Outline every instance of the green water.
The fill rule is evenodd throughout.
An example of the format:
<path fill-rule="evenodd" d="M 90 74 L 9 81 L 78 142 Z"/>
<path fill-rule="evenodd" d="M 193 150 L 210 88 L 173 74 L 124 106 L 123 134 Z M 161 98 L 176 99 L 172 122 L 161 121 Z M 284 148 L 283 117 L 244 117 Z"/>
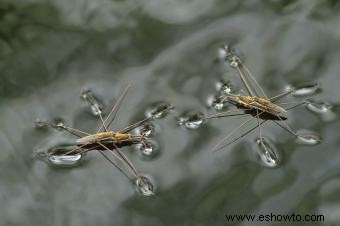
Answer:
<path fill-rule="evenodd" d="M 139 0 L 71 0 L 1 0 L 0 5 L 0 176 L 0 225 L 49 225 L 53 226 L 134 225 L 195 225 L 340 225 L 340 164 L 338 107 L 340 94 L 340 13 L 340 2 L 331 0 L 309 1 L 251 0 L 245 1 L 203 0 L 181 1 Z M 265 167 L 258 158 L 254 144 L 257 131 L 219 152 L 211 152 L 212 146 L 240 123 L 242 119 L 229 118 L 207 121 L 199 129 L 188 129 L 178 125 L 177 119 L 186 112 L 210 113 L 215 111 L 207 105 L 208 99 L 216 93 L 215 84 L 223 77 L 238 82 L 235 71 L 218 60 L 218 49 L 224 43 L 233 44 L 270 97 L 281 92 L 288 86 L 314 82 L 321 84 L 321 92 L 308 98 L 330 104 L 334 115 L 330 118 L 314 113 L 303 107 L 289 112 L 289 123 L 295 130 L 304 129 L 320 134 L 323 139 L 319 145 L 299 145 L 293 136 L 272 123 L 265 126 L 264 133 L 272 140 L 280 154 L 280 162 L 276 168 Z M 72 139 L 66 133 L 50 129 L 39 129 L 34 126 L 35 120 L 55 121 L 62 120 L 67 124 L 86 131 L 93 131 L 99 123 L 98 117 L 93 116 L 81 96 L 83 90 L 91 90 L 107 112 L 113 101 L 131 81 L 132 86 L 120 109 L 112 128 L 121 128 L 144 117 L 146 110 L 159 102 L 171 103 L 175 109 L 165 117 L 154 121 L 156 131 L 152 138 L 159 147 L 159 155 L 152 159 L 144 159 L 134 147 L 125 147 L 123 151 L 142 173 L 152 176 L 157 185 L 156 196 L 144 197 L 136 192 L 133 184 L 96 152 L 90 152 L 79 166 L 71 168 L 52 167 L 34 156 L 35 151 L 56 144 L 63 139 Z M 325 220 L 321 222 L 273 222 L 227 221 L 226 214 L 294 214 L 323 214 Z M 296 101 L 304 98 L 291 98 Z"/>

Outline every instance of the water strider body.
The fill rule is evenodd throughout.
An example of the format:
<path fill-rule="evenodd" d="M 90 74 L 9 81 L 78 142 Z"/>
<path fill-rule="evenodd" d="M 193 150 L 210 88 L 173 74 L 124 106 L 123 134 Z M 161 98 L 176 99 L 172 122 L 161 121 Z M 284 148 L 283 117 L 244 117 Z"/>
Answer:
<path fill-rule="evenodd" d="M 120 105 L 130 86 L 129 84 L 120 96 L 105 119 L 103 119 L 101 110 L 96 106 L 96 110 L 101 121 L 101 127 L 94 133 L 89 133 L 73 128 L 66 126 L 61 123 L 57 124 L 53 124 L 40 122 L 40 124 L 55 128 L 62 129 L 78 137 L 75 141 L 74 145 L 72 144 L 73 149 L 68 151 L 69 150 L 62 151 L 59 149 L 55 149 L 56 151 L 48 154 L 65 157 L 84 153 L 89 151 L 96 150 L 113 165 L 117 168 L 127 177 L 134 180 L 137 187 L 141 192 L 142 194 L 147 196 L 154 194 L 153 186 L 148 178 L 147 178 L 140 173 L 133 164 L 122 152 L 120 148 L 127 145 L 140 144 L 146 148 L 148 147 L 147 136 L 146 138 L 147 132 L 137 133 L 132 133 L 133 130 L 143 125 L 147 122 L 153 119 L 152 115 L 145 118 L 122 129 L 117 132 L 111 131 L 108 129 L 115 118 Z"/>
<path fill-rule="evenodd" d="M 286 120 L 287 118 L 287 111 L 283 108 L 273 103 L 268 99 L 260 97 L 255 96 L 251 96 L 233 95 L 229 94 L 226 98 L 229 103 L 233 104 L 239 108 L 243 108 L 250 113 L 253 112 L 260 112 L 268 117 L 270 117 L 271 115 L 272 120 Z"/>
<path fill-rule="evenodd" d="M 77 139 L 76 141 L 76 145 L 83 148 L 90 148 L 94 145 L 99 143 L 97 142 L 102 142 L 107 144 L 109 143 L 113 143 L 118 146 L 123 146 L 127 144 L 145 143 L 144 138 L 145 140 L 145 135 L 127 133 L 123 133 L 110 131 L 105 131 L 107 132 L 100 132 L 95 134 L 91 134 Z"/>
<path fill-rule="evenodd" d="M 297 137 L 307 139 L 314 139 L 321 140 L 319 138 L 309 134 L 299 134 L 293 131 L 289 125 L 284 121 L 288 119 L 287 111 L 294 108 L 302 105 L 306 103 L 306 100 L 298 103 L 294 102 L 288 103 L 273 103 L 296 91 L 298 89 L 291 89 L 287 91 L 270 98 L 268 98 L 264 91 L 250 71 L 237 55 L 227 46 L 223 47 L 225 53 L 225 60 L 229 62 L 231 67 L 235 68 L 240 79 L 245 87 L 247 94 L 245 95 L 233 94 L 228 90 L 221 98 L 221 103 L 227 102 L 236 107 L 236 109 L 232 109 L 224 112 L 208 115 L 205 119 L 218 118 L 240 115 L 248 116 L 249 115 L 253 117 L 245 121 L 237 127 L 214 146 L 213 150 L 217 150 L 238 140 L 248 134 L 255 129 L 259 127 L 259 141 L 261 145 L 265 147 L 263 140 L 262 130 L 263 124 L 268 121 L 274 121 L 279 126 L 291 134 Z M 255 118 L 257 122 L 257 125 L 232 141 L 227 143 L 226 142 L 234 133 L 253 121 Z M 288 108 L 281 107 L 280 105 L 286 105 L 289 104 L 296 104 Z M 313 88 L 317 89 L 319 85 L 315 84 Z"/>

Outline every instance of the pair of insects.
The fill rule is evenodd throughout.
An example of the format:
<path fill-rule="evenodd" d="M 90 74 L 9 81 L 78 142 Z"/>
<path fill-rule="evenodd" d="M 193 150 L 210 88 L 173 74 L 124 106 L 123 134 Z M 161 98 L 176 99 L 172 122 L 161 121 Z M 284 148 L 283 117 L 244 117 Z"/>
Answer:
<path fill-rule="evenodd" d="M 206 116 L 206 119 L 219 118 L 241 115 L 251 116 L 251 118 L 245 121 L 233 130 L 213 147 L 213 150 L 218 150 L 240 139 L 257 128 L 259 129 L 259 143 L 265 148 L 267 147 L 263 141 L 263 124 L 269 121 L 273 121 L 282 128 L 297 137 L 308 139 L 310 135 L 306 134 L 299 134 L 293 131 L 285 121 L 288 117 L 287 110 L 300 106 L 306 102 L 297 103 L 293 103 L 295 105 L 288 108 L 281 107 L 276 102 L 295 91 L 291 89 L 274 97 L 268 98 L 264 91 L 246 66 L 234 52 L 229 47 L 224 47 L 225 55 L 225 60 L 229 62 L 231 66 L 237 70 L 238 75 L 246 90 L 247 94 L 243 95 L 239 95 L 228 92 L 221 97 L 221 102 L 227 102 L 235 106 L 235 109 Z M 73 128 L 63 125 L 58 125 L 46 124 L 49 126 L 56 127 L 67 131 L 77 137 L 75 143 L 76 147 L 69 151 L 60 154 L 66 156 L 78 153 L 84 153 L 92 150 L 96 150 L 112 164 L 118 168 L 123 174 L 130 178 L 129 173 L 133 176 L 138 186 L 152 194 L 153 189 L 147 178 L 143 176 L 121 150 L 121 147 L 137 143 L 146 146 L 147 142 L 146 134 L 142 133 L 138 134 L 131 132 L 136 128 L 141 126 L 153 119 L 152 116 L 147 117 L 116 132 L 108 130 L 116 116 L 120 105 L 127 93 L 130 86 L 129 84 L 124 90 L 105 119 L 103 117 L 101 111 L 97 109 L 101 123 L 100 127 L 96 132 L 92 134 Z M 257 120 L 257 125 L 232 141 L 227 142 L 236 132 L 254 120 Z M 292 104 L 292 103 L 281 103 L 281 105 Z"/>

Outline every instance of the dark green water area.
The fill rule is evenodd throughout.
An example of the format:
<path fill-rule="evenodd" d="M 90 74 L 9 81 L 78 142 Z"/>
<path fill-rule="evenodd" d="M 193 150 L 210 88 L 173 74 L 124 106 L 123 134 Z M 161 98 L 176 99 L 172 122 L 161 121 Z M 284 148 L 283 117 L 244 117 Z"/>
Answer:
<path fill-rule="evenodd" d="M 340 2 L 333 0 L 247 0 L 241 1 L 207 0 L 0 0 L 0 226 L 107 226 L 111 225 L 142 226 L 304 225 L 333 226 L 340 224 Z M 267 151 L 258 145 L 258 129 L 218 151 L 212 151 L 213 146 L 248 118 L 239 116 L 205 120 L 203 116 L 228 110 L 232 106 L 219 104 L 215 99 L 221 90 L 231 87 L 237 92 L 244 90 L 235 69 L 221 59 L 224 53 L 221 48 L 225 44 L 232 46 L 269 96 L 274 96 L 290 88 L 308 84 L 319 84 L 318 90 L 302 89 L 284 99 L 288 103 L 308 100 L 308 104 L 289 110 L 287 122 L 295 132 L 314 134 L 309 140 L 297 138 L 272 122 L 263 124 L 263 136 L 268 147 Z M 150 148 L 139 145 L 124 146 L 121 150 L 151 183 L 154 195 L 147 196 L 147 191 L 139 190 L 134 180 L 126 177 L 96 151 L 62 158 L 50 154 L 50 150 L 61 147 L 66 142 L 74 142 L 76 138 L 65 131 L 46 127 L 41 122 L 61 123 L 93 134 L 100 123 L 97 106 L 106 116 L 114 102 L 129 83 L 131 86 L 110 129 L 115 131 L 141 119 L 162 108 L 172 106 L 171 111 L 158 115 L 141 130 L 150 130 Z M 323 215 L 323 221 L 228 221 L 226 215 L 241 215 Z M 232 135 L 234 139 L 257 124 L 256 118 Z M 315 140 L 319 135 L 321 142 Z"/>

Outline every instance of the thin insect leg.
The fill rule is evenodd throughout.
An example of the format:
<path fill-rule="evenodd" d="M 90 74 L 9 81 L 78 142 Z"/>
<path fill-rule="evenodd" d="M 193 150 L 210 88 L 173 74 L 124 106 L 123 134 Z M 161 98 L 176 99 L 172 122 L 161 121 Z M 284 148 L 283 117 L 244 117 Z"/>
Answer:
<path fill-rule="evenodd" d="M 113 165 L 121 172 L 128 178 L 131 178 L 122 170 L 124 169 L 122 169 L 114 162 L 108 157 L 107 157 L 105 153 L 99 150 L 98 151 L 99 153 Z"/>
<path fill-rule="evenodd" d="M 220 117 L 233 116 L 235 115 L 226 115 L 233 112 L 238 112 L 246 110 L 247 109 L 233 109 L 231 110 L 230 110 L 223 112 L 213 114 L 207 115 L 206 114 L 205 119 L 217 118 Z M 237 115 L 244 115 L 242 114 L 234 114 Z"/>
<path fill-rule="evenodd" d="M 254 94 L 249 85 L 248 82 L 247 82 L 245 77 L 239 66 L 236 67 L 236 68 L 238 72 L 238 74 L 240 77 L 248 92 L 250 96 L 254 96 Z"/>
<path fill-rule="evenodd" d="M 258 110 L 257 109 L 257 114 L 256 116 L 258 124 L 259 131 L 259 135 L 260 143 L 265 150 L 266 151 L 268 152 L 266 145 L 263 143 L 263 140 L 262 129 L 260 121 L 259 114 Z"/>
<path fill-rule="evenodd" d="M 281 120 L 284 124 L 285 125 L 283 125 L 278 122 L 274 121 L 276 124 L 291 134 L 296 137 L 298 138 L 300 137 L 307 138 L 309 137 L 302 134 L 299 134 L 295 132 L 294 131 L 289 125 L 289 124 Z"/>
<path fill-rule="evenodd" d="M 262 133 L 262 129 L 260 123 L 259 113 L 257 109 L 256 112 L 257 112 L 256 116 L 259 129 L 259 136 L 262 144 L 262 136 L 263 138 Z"/>
<path fill-rule="evenodd" d="M 77 153 L 82 154 L 93 150 L 97 150 L 95 149 L 99 148 L 99 146 L 95 146 L 90 148 L 84 149 L 83 149 L 79 152 Z"/>
<path fill-rule="evenodd" d="M 148 121 L 152 119 L 152 117 L 147 117 L 143 119 L 124 128 L 120 130 L 119 129 L 119 133 L 126 133 L 142 125 Z"/>
<path fill-rule="evenodd" d="M 304 104 L 309 102 L 305 101 L 291 101 L 293 102 L 289 102 L 277 103 L 277 105 L 282 105 L 297 104 L 304 103 Z"/>
<path fill-rule="evenodd" d="M 127 93 L 129 88 L 130 88 L 131 84 L 128 84 L 121 95 L 119 97 L 116 102 L 112 108 L 110 112 L 103 122 L 103 123 L 99 129 L 98 129 L 97 133 L 103 128 L 105 124 L 112 114 L 113 114 L 113 116 L 112 118 L 106 126 L 108 128 L 111 124 L 115 118 L 118 111 L 119 107 Z"/>
<path fill-rule="evenodd" d="M 256 125 L 256 126 L 250 129 L 246 132 L 241 135 L 230 142 L 225 144 L 218 149 L 221 149 L 233 143 L 247 135 L 254 130 L 260 126 L 258 125 Z M 259 117 L 260 115 L 264 113 L 265 112 L 262 112 L 258 114 L 254 117 Z M 268 121 L 266 120 L 265 120 L 261 122 L 260 125 L 264 124 L 264 123 Z M 251 119 L 253 119 L 252 117 Z"/>
<path fill-rule="evenodd" d="M 296 137 L 302 137 L 309 138 L 303 135 L 298 134 L 295 132 L 294 131 L 289 125 L 288 123 L 283 120 L 280 116 L 278 116 L 280 120 L 280 121 L 284 123 L 284 125 L 282 125 L 279 123 L 275 121 L 274 122 L 282 128 L 290 133 Z"/>
<path fill-rule="evenodd" d="M 103 127 L 105 132 L 107 132 L 108 131 L 106 126 L 105 125 L 102 115 L 102 112 L 98 109 L 97 108 L 97 112 L 99 112 L 99 116 L 102 124 L 102 128 Z"/>
<path fill-rule="evenodd" d="M 124 159 L 125 163 L 129 165 L 130 167 L 134 172 L 137 178 L 139 174 L 137 170 L 129 159 L 127 158 L 116 144 L 112 143 L 113 147 L 114 145 L 115 150 L 122 159 Z"/>
<path fill-rule="evenodd" d="M 214 116 L 216 115 L 210 116 L 204 119 L 208 119 L 221 118 L 232 116 L 248 116 L 248 114 L 246 113 L 237 113 L 239 114 L 234 114 L 220 115 Z"/>
<path fill-rule="evenodd" d="M 148 147 L 146 143 L 144 138 L 145 134 L 142 134 L 141 138 L 140 139 L 140 143 L 145 147 L 143 148 L 147 148 Z"/>
<path fill-rule="evenodd" d="M 279 94 L 273 97 L 272 97 L 268 99 L 272 102 L 274 102 L 290 94 L 296 90 L 294 89 L 290 89 L 292 90 L 289 90 L 285 92 Z"/>
<path fill-rule="evenodd" d="M 120 167 L 113 161 L 107 156 L 106 156 L 104 152 L 100 150 L 98 150 L 100 154 L 104 156 L 107 160 L 122 172 L 126 177 L 130 178 L 124 171 L 121 167 Z M 112 150 L 108 148 L 104 145 L 99 142 L 97 143 L 102 147 L 107 150 L 116 158 L 120 161 L 124 163 L 126 163 L 123 159 Z M 138 177 L 139 175 L 133 166 L 132 168 L 129 167 L 129 170 L 136 176 L 134 177 Z M 119 147 L 114 147 L 117 148 Z M 127 165 L 129 166 L 131 165 Z"/>
<path fill-rule="evenodd" d="M 253 131 L 259 127 L 259 125 L 257 125 L 255 126 L 247 131 L 247 132 L 244 133 L 230 142 L 228 143 L 227 143 L 220 148 L 222 148 L 232 144 L 233 143 L 244 137 L 249 134 L 249 133 Z M 262 125 L 266 122 L 268 121 L 266 120 L 263 121 L 259 124 Z"/>
<path fill-rule="evenodd" d="M 43 122 L 43 125 L 53 128 L 59 128 L 64 130 L 75 136 L 79 137 L 83 137 L 80 135 L 76 133 L 80 133 L 86 135 L 90 135 L 89 133 L 82 131 L 81 130 L 70 127 L 69 127 L 65 125 L 52 124 L 47 122 Z"/>
<path fill-rule="evenodd" d="M 294 132 L 290 127 L 286 127 L 275 121 L 274 121 L 277 125 L 291 134 L 296 137 L 299 137 L 299 135 Z"/>
<path fill-rule="evenodd" d="M 305 102 L 302 102 L 293 106 L 286 109 L 285 110 L 287 111 L 295 108 L 307 103 L 308 102 L 303 101 Z"/>
<path fill-rule="evenodd" d="M 255 77 L 254 77 L 246 65 L 242 63 L 241 66 L 245 69 L 249 76 L 255 83 L 256 85 L 259 89 L 261 93 L 262 93 L 265 98 L 267 98 L 267 96 L 264 91 L 260 85 L 257 81 Z"/>
<path fill-rule="evenodd" d="M 89 144 L 87 143 L 88 144 L 84 144 L 73 149 L 63 154 L 63 156 L 69 155 L 70 154 L 78 150 L 83 148 L 85 146 Z"/>
<path fill-rule="evenodd" d="M 229 134 L 222 139 L 214 146 L 212 150 L 215 151 L 217 151 L 219 148 L 218 147 L 231 136 L 240 129 L 247 124 L 253 120 L 253 118 L 251 118 L 247 120 L 237 127 L 232 130 Z"/>

